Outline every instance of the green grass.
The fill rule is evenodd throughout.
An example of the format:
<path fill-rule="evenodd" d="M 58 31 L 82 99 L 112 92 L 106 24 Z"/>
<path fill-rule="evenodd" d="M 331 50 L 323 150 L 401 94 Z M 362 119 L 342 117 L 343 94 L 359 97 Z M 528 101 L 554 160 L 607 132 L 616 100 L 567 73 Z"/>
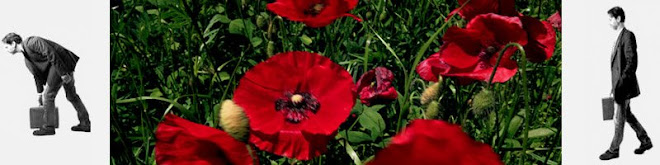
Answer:
<path fill-rule="evenodd" d="M 378 66 L 384 66 L 392 70 L 395 76 L 394 86 L 400 93 L 398 100 L 388 105 L 367 107 L 357 103 L 353 111 L 358 117 L 348 119 L 340 126 L 338 138 L 328 145 L 328 153 L 310 161 L 294 162 L 305 164 L 350 164 L 369 160 L 390 141 L 393 136 L 412 119 L 423 118 L 425 109 L 419 102 L 420 93 L 431 84 L 420 79 L 414 69 L 418 62 L 438 50 L 444 30 L 450 26 L 463 26 L 467 23 L 458 17 L 443 25 L 448 13 L 459 6 L 455 0 L 390 1 L 374 0 L 361 0 L 356 8 L 350 12 L 365 20 L 361 23 L 349 18 L 340 18 L 328 26 L 316 29 L 281 18 L 266 10 L 265 6 L 269 1 L 245 0 L 123 0 L 123 8 L 111 10 L 111 164 L 154 164 L 155 128 L 166 113 L 173 113 L 195 122 L 219 128 L 216 107 L 223 99 L 230 99 L 242 75 L 253 66 L 274 54 L 294 50 L 315 52 L 324 55 L 345 68 L 357 80 L 361 74 Z M 453 79 L 445 78 L 441 91 L 439 119 L 459 124 L 474 139 L 491 145 L 506 164 L 522 162 L 537 164 L 561 164 L 561 37 L 558 37 L 557 49 L 551 59 L 542 63 L 528 63 L 508 82 L 489 87 L 485 82 L 460 87 Z M 544 19 L 562 7 L 559 1 L 517 1 L 517 8 L 521 13 Z M 490 88 L 495 96 L 495 105 L 482 114 L 471 113 L 469 102 L 483 88 Z M 258 150 L 261 164 L 286 164 L 295 161 Z M 358 118 L 379 116 L 385 124 L 385 130 L 374 129 L 367 123 L 358 122 Z M 365 108 L 378 109 L 377 113 L 363 113 Z M 524 58 L 519 54 L 515 58 L 523 65 Z M 434 33 L 440 34 L 433 40 Z"/>

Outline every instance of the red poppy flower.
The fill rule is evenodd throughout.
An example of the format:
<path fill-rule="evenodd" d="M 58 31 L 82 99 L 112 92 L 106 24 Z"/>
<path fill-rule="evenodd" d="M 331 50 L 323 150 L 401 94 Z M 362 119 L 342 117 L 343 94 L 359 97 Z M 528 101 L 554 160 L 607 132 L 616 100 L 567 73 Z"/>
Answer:
<path fill-rule="evenodd" d="M 515 0 L 469 0 L 471 1 L 467 4 L 459 11 L 458 8 L 451 12 L 450 15 L 457 13 L 463 18 L 468 21 L 481 14 L 493 13 L 505 16 L 518 16 L 518 13 L 515 8 Z M 463 5 L 468 0 L 458 0 L 458 5 Z"/>
<path fill-rule="evenodd" d="M 548 16 L 547 21 L 548 21 L 553 24 L 552 25 L 553 27 L 558 29 L 561 33 L 561 16 L 558 10 L 557 12 L 553 14 L 549 17 Z"/>
<path fill-rule="evenodd" d="M 267 9 L 280 16 L 288 18 L 289 20 L 303 22 L 308 26 L 316 28 L 325 26 L 331 23 L 338 18 L 348 16 L 353 18 L 358 21 L 362 20 L 354 15 L 347 13 L 357 6 L 358 0 L 276 0 L 276 2 L 270 3 L 266 6 Z"/>
<path fill-rule="evenodd" d="M 234 94 L 234 102 L 243 108 L 249 120 L 252 135 L 249 141 L 262 150 L 268 151 L 278 155 L 301 160 L 306 160 L 318 156 L 327 150 L 326 145 L 335 133 L 338 127 L 348 116 L 355 102 L 355 97 L 351 89 L 354 85 L 351 75 L 342 67 L 327 58 L 314 53 L 304 52 L 288 52 L 278 54 L 267 60 L 258 64 L 248 71 L 241 80 Z"/>
<path fill-rule="evenodd" d="M 555 49 L 556 41 L 556 35 L 555 31 L 550 23 L 546 21 L 541 21 L 537 19 L 527 16 L 522 16 L 518 18 L 520 18 L 522 22 L 524 30 L 527 32 L 528 39 L 528 43 L 524 47 L 528 61 L 539 63 L 544 61 L 550 59 Z"/>
<path fill-rule="evenodd" d="M 507 43 L 514 42 L 524 45 L 527 43 L 527 37 L 522 28 L 522 24 L 518 17 L 508 17 L 490 13 L 477 16 L 468 23 L 466 28 L 450 27 L 443 37 L 444 43 L 439 52 L 420 63 L 416 69 L 417 73 L 424 79 L 428 81 L 437 81 L 437 77 L 440 75 L 459 78 L 459 81 L 466 82 L 470 82 L 475 80 L 482 81 L 488 81 L 496 63 L 500 51 Z M 505 52 L 494 76 L 493 82 L 504 82 L 509 80 L 517 71 L 517 66 L 516 62 L 510 59 L 516 49 L 510 46 Z"/>
<path fill-rule="evenodd" d="M 175 165 L 180 164 L 203 165 L 236 164 L 253 164 L 251 157 L 246 147 L 246 144 L 235 139 L 228 134 L 220 130 L 203 125 L 194 123 L 171 114 L 167 114 L 165 118 L 159 125 L 156 131 L 156 138 L 155 151 L 157 164 L 166 165 L 170 164 Z"/>
<path fill-rule="evenodd" d="M 493 152 L 489 145 L 479 142 L 473 140 L 457 125 L 450 124 L 439 120 L 428 120 L 418 119 L 412 121 L 401 133 L 395 136 L 387 147 L 377 153 L 373 161 L 368 163 L 369 165 L 410 164 L 412 161 L 415 164 L 449 164 L 472 165 L 496 165 L 503 164 L 496 153 Z"/>
<path fill-rule="evenodd" d="M 392 85 L 392 82 L 394 79 L 393 73 L 385 67 L 377 67 L 377 68 L 370 70 L 361 76 L 357 84 L 352 90 L 358 94 L 362 103 L 370 107 L 373 104 L 385 104 L 390 102 L 396 99 L 398 95 L 397 92 Z"/>

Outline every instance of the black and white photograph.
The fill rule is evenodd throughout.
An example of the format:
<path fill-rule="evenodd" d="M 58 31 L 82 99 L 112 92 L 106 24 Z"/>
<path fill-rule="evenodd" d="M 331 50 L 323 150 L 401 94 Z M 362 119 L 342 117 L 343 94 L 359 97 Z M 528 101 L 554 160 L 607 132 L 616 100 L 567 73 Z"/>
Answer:
<path fill-rule="evenodd" d="M 109 68 L 109 1 L 70 0 L 66 1 L 27 0 L 23 1 L 10 1 L 0 6 L 3 21 L 0 25 L 0 50 L 0 74 L 2 78 L 0 85 L 0 97 L 3 113 L 0 117 L 0 127 L 3 137 L 0 141 L 0 151 L 3 155 L 0 164 L 105 164 L 109 162 Z"/>
<path fill-rule="evenodd" d="M 565 164 L 655 164 L 660 161 L 659 152 L 652 145 L 660 139 L 660 126 L 658 104 L 660 97 L 660 80 L 658 76 L 660 57 L 657 50 L 659 46 L 660 31 L 657 30 L 660 24 L 657 18 L 657 2 L 612 0 L 600 1 L 566 1 L 564 8 L 564 46 L 562 83 L 563 87 L 563 121 L 564 131 L 562 156 Z"/>

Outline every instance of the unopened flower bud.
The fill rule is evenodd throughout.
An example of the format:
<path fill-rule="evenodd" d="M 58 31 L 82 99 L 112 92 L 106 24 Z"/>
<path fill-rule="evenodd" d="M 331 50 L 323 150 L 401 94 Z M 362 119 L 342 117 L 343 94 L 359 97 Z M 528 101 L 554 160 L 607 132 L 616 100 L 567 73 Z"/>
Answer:
<path fill-rule="evenodd" d="M 222 104 L 219 115 L 220 119 L 220 125 L 223 129 L 223 130 L 236 139 L 240 141 L 247 141 L 249 130 L 249 126 L 248 119 L 242 108 L 234 103 L 232 100 L 225 100 Z"/>
<path fill-rule="evenodd" d="M 476 94 L 472 100 L 472 105 L 471 110 L 476 114 L 482 114 L 485 110 L 494 106 L 495 102 L 495 98 L 493 92 L 486 88 L 483 88 L 480 92 Z"/>
<path fill-rule="evenodd" d="M 426 109 L 425 116 L 426 114 L 426 119 L 433 119 L 437 118 L 437 117 L 439 113 L 439 109 L 440 107 L 438 102 L 437 101 L 433 101 L 429 103 Z"/>
<path fill-rule="evenodd" d="M 270 57 L 274 55 L 275 47 L 275 43 L 272 41 L 268 41 L 266 52 L 269 58 Z"/>
<path fill-rule="evenodd" d="M 422 105 L 425 105 L 437 99 L 439 94 L 440 82 L 436 83 L 435 83 L 425 89 L 422 94 L 420 100 Z"/>

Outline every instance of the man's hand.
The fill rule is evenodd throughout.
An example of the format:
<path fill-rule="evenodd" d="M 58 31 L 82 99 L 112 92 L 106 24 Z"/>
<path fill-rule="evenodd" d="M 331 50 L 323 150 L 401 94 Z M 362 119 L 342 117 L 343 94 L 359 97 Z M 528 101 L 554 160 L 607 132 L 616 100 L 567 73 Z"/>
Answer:
<path fill-rule="evenodd" d="M 72 80 L 72 76 L 71 78 L 70 74 L 65 74 L 61 76 L 61 78 L 63 81 L 63 83 L 67 84 L 71 82 Z"/>
<path fill-rule="evenodd" d="M 38 102 L 40 106 L 43 106 L 43 97 L 42 93 L 38 93 Z"/>

